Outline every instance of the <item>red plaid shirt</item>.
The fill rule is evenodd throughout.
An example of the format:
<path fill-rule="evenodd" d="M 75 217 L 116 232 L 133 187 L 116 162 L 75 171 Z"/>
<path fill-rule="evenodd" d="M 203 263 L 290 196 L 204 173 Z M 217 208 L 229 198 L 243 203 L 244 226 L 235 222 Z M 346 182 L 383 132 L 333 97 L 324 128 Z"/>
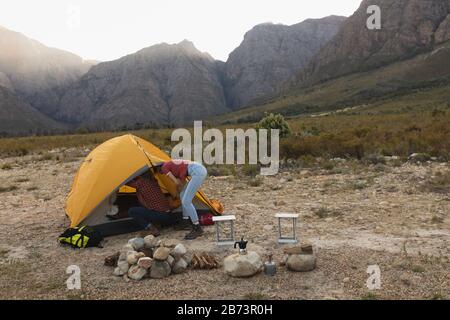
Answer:
<path fill-rule="evenodd" d="M 150 210 L 161 212 L 167 212 L 171 211 L 168 200 L 165 196 L 158 184 L 156 180 L 147 178 L 137 177 L 137 178 L 126 184 L 136 189 L 137 197 L 141 205 Z"/>

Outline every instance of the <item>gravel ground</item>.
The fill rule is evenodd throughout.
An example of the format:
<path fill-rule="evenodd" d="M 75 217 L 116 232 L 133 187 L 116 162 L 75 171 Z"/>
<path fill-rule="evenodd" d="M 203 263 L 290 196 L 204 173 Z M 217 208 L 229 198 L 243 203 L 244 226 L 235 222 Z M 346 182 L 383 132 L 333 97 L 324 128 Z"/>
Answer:
<path fill-rule="evenodd" d="M 266 177 L 257 183 L 248 183 L 249 178 L 223 177 L 210 177 L 205 184 L 204 190 L 209 196 L 222 200 L 228 213 L 236 214 L 236 236 L 244 235 L 250 242 L 249 249 L 257 251 L 264 257 L 271 252 L 277 262 L 282 260 L 282 247 L 276 244 L 276 212 L 299 212 L 299 232 L 301 242 L 312 243 L 318 259 L 317 268 L 309 273 L 292 273 L 279 265 L 277 275 L 270 277 L 261 274 L 244 280 L 227 277 L 222 270 L 193 270 L 161 280 L 126 281 L 112 275 L 112 269 L 103 265 L 104 258 L 115 252 L 135 235 L 124 235 L 108 238 L 103 249 L 72 250 L 58 245 L 56 238 L 69 225 L 64 213 L 64 202 L 81 159 L 76 157 L 62 157 L 58 160 L 31 155 L 26 157 L 1 159 L 0 165 L 7 163 L 12 166 L 0 171 L 0 263 L 2 270 L 0 274 L 0 299 L 241 299 L 447 299 L 450 295 L 450 197 L 448 193 L 436 193 L 425 190 L 426 183 L 436 172 L 449 170 L 449 165 L 437 163 L 373 166 L 344 162 L 332 169 L 292 169 L 273 177 Z M 218 249 L 214 243 L 215 233 L 214 227 L 207 227 L 205 237 L 192 241 L 182 241 L 184 232 L 164 229 L 161 238 L 179 239 L 192 251 L 209 251 L 222 258 L 234 250 Z M 68 290 L 66 286 L 66 267 L 73 264 L 81 268 L 82 290 Z M 366 283 L 368 277 L 367 266 L 377 264 L 381 271 L 381 290 L 368 290 Z M 79 156 L 81 152 L 75 149 L 74 154 Z"/>

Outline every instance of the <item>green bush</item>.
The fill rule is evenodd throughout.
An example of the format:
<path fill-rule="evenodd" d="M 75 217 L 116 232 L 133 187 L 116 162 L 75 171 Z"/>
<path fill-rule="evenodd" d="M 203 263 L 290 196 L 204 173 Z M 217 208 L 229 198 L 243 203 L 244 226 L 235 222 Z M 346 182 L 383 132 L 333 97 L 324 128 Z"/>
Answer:
<path fill-rule="evenodd" d="M 272 129 L 279 129 L 280 131 L 280 137 L 285 137 L 292 133 L 288 123 L 287 122 L 281 114 L 277 114 L 269 113 L 271 114 L 267 115 L 257 124 L 256 129 L 265 129 L 269 130 Z"/>

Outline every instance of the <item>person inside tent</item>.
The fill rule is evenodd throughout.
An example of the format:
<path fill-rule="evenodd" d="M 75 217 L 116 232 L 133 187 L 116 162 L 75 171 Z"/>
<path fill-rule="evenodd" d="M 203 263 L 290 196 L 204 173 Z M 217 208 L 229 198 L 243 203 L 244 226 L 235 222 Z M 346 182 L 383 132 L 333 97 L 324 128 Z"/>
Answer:
<path fill-rule="evenodd" d="M 160 233 L 155 224 L 166 226 L 176 224 L 180 221 L 178 215 L 172 211 L 175 206 L 174 201 L 171 197 L 167 197 L 162 191 L 155 177 L 148 170 L 146 173 L 134 179 L 126 184 L 126 185 L 136 189 L 136 194 L 141 207 L 131 207 L 128 211 L 128 215 L 134 219 L 145 231 L 147 233 L 158 237 Z"/>
<path fill-rule="evenodd" d="M 180 193 L 183 215 L 183 223 L 180 225 L 185 228 L 193 228 L 185 237 L 186 240 L 191 240 L 201 236 L 203 232 L 196 209 L 192 202 L 196 194 L 207 175 L 207 170 L 202 164 L 186 160 L 171 160 L 163 163 L 159 170 L 160 173 L 168 175 L 177 184 L 177 188 Z M 190 176 L 190 180 L 187 182 L 186 176 Z"/>

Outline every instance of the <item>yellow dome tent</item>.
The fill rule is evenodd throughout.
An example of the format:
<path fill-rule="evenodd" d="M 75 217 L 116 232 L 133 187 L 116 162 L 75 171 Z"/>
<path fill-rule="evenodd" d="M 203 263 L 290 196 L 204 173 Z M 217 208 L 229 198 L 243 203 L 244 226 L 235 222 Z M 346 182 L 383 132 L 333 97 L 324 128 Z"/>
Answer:
<path fill-rule="evenodd" d="M 168 155 L 150 142 L 133 135 L 128 134 L 110 139 L 98 146 L 85 158 L 76 175 L 66 202 L 66 213 L 71 221 L 71 227 L 82 225 L 93 226 L 112 222 L 107 218 L 106 214 L 117 194 L 125 194 L 134 195 L 135 190 L 124 185 L 129 181 L 142 174 L 150 168 L 170 159 Z M 221 213 L 221 204 L 215 200 L 209 200 L 200 190 L 194 199 L 194 204 L 197 209 L 206 209 L 216 215 Z M 176 196 L 176 188 L 172 181 L 164 175 L 156 173 L 156 177 L 163 192 L 170 193 Z"/>

